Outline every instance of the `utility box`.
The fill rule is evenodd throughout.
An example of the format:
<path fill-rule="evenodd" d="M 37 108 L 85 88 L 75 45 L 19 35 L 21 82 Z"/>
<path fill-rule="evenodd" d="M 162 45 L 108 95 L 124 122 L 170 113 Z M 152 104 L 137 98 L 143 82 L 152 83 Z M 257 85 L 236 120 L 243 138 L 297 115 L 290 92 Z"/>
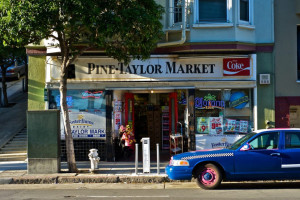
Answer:
<path fill-rule="evenodd" d="M 150 173 L 150 139 L 149 137 L 147 138 L 142 138 L 141 140 L 142 144 L 143 160 L 143 173 Z"/>
<path fill-rule="evenodd" d="M 27 166 L 28 174 L 43 174 L 56 173 L 60 172 L 60 110 L 38 110 L 36 111 L 27 111 L 27 121 L 28 143 L 28 162 Z"/>

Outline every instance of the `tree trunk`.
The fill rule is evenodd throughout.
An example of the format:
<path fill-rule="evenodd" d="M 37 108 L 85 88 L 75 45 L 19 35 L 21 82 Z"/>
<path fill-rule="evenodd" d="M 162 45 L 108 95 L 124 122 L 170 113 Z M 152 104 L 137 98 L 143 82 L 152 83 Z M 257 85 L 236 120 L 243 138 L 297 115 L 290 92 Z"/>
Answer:
<path fill-rule="evenodd" d="M 67 160 L 69 172 L 73 173 L 78 171 L 76 165 L 74 149 L 73 138 L 72 136 L 70 123 L 69 116 L 69 112 L 68 110 L 66 96 L 67 98 L 67 75 L 66 77 L 67 68 L 66 63 L 63 61 L 61 65 L 61 69 L 60 86 L 59 91 L 60 89 L 60 94 L 61 110 L 63 118 L 65 134 L 66 145 L 67 155 Z"/>
<path fill-rule="evenodd" d="M 2 87 L 3 99 L 3 107 L 7 107 L 8 105 L 8 100 L 7 91 L 6 76 L 6 68 L 2 67 L 1 66 L 2 73 L 1 71 L 2 75 L 2 81 L 1 79 L 2 83 Z"/>

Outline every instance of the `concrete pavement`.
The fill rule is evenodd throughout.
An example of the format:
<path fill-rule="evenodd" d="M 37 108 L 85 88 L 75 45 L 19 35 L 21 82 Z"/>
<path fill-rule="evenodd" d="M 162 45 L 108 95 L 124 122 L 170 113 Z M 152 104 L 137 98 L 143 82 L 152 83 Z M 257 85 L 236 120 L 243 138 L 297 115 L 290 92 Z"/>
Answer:
<path fill-rule="evenodd" d="M 100 161 L 98 168 L 94 173 L 89 172 L 90 162 L 77 162 L 77 166 L 79 171 L 78 173 L 67 173 L 67 163 L 63 162 L 61 164 L 61 173 L 53 174 L 27 174 L 26 166 L 26 162 L 0 162 L 0 184 L 41 184 L 84 183 L 159 183 L 170 182 L 170 181 L 165 173 L 164 169 L 167 163 L 160 163 L 160 174 L 157 173 L 157 167 L 156 163 L 151 163 L 151 168 L 150 173 L 143 173 L 142 168 L 142 163 L 140 162 L 138 166 L 138 172 L 139 173 L 135 174 L 135 163 L 131 162 L 110 162 Z"/>
<path fill-rule="evenodd" d="M 27 93 L 23 93 L 22 90 L 18 90 L 16 94 L 15 92 L 12 96 L 9 97 L 9 103 L 15 103 L 15 105 L 6 108 L 2 107 L 0 107 L 0 148 L 4 145 L 15 135 L 20 131 L 26 126 L 26 122 L 27 100 Z"/>
<path fill-rule="evenodd" d="M 142 174 L 142 162 L 139 163 L 139 170 L 137 174 L 135 174 L 135 162 L 106 162 L 100 161 L 99 168 L 95 173 L 89 173 L 90 163 L 88 162 L 77 162 L 77 166 L 80 172 L 76 173 L 67 173 L 67 163 L 61 163 L 61 173 L 55 174 L 27 174 L 27 163 L 22 161 L 16 162 L 0 162 L 0 184 L 8 184 L 12 183 L 16 184 L 33 183 L 31 184 L 46 183 L 50 184 L 55 183 L 131 183 L 161 183 L 169 181 L 164 171 L 164 168 L 167 163 L 161 163 L 160 168 L 160 174 L 157 173 L 157 169 L 156 162 L 151 164 L 151 173 Z M 15 135 L 26 126 L 27 94 L 22 92 L 22 88 L 17 84 L 13 84 L 13 87 L 19 87 L 19 89 L 14 89 L 15 92 L 9 98 L 9 103 L 16 103 L 12 106 L 7 108 L 0 107 L 0 148 L 4 145 Z"/>

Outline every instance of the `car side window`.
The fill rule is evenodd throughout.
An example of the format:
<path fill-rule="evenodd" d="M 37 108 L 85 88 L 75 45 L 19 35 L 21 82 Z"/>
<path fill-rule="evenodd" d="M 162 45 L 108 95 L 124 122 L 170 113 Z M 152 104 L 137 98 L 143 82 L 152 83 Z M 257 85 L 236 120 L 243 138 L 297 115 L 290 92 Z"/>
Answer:
<path fill-rule="evenodd" d="M 286 132 L 285 135 L 285 148 L 287 149 L 300 148 L 300 132 Z"/>
<path fill-rule="evenodd" d="M 271 132 L 264 134 L 260 135 L 255 138 L 250 142 L 248 143 L 251 145 L 252 149 L 256 150 L 263 149 L 277 149 L 278 147 L 279 132 Z"/>

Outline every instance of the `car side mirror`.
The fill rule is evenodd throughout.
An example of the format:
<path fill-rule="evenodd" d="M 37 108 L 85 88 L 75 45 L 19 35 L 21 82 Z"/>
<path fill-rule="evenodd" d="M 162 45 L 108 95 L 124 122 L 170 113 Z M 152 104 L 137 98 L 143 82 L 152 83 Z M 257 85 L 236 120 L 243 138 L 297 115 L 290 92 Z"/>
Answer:
<path fill-rule="evenodd" d="M 239 150 L 242 151 L 247 151 L 253 149 L 253 147 L 248 143 L 244 145 L 243 145 L 241 149 Z"/>

